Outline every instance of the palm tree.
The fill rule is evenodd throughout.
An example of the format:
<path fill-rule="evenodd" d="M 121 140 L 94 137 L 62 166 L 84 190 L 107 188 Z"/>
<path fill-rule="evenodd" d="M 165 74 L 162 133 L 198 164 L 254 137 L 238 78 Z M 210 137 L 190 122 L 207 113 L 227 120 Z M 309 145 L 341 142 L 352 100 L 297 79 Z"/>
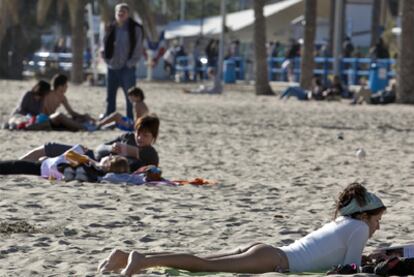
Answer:
<path fill-rule="evenodd" d="M 136 11 L 140 16 L 143 22 L 144 27 L 145 26 L 144 30 L 146 31 L 146 35 L 153 41 L 158 39 L 158 34 L 156 28 L 155 16 L 150 7 L 148 1 L 144 0 L 129 0 L 128 3 L 132 9 Z"/>
<path fill-rule="evenodd" d="M 399 69 L 397 77 L 397 101 L 401 103 L 407 103 L 414 104 L 414 78 L 412 78 L 412 72 L 414 72 L 414 52 L 411 50 L 414 49 L 414 1 L 410 0 L 403 0 L 401 4 L 403 5 L 402 9 L 401 24 L 401 37 L 399 53 Z"/>
<path fill-rule="evenodd" d="M 32 9 L 32 3 L 28 1 L 22 1 L 4 0 L 0 2 L 0 59 L 2 62 L 0 65 L 0 76 L 2 77 L 14 79 L 21 79 L 23 70 L 23 60 L 35 43 L 28 43 L 29 39 L 32 38 L 33 29 L 32 26 L 30 13 Z M 23 18 L 21 15 L 23 11 L 28 11 Z"/>
<path fill-rule="evenodd" d="M 70 0 L 66 1 L 57 1 L 59 11 L 62 12 L 66 3 L 69 11 L 71 32 L 72 44 L 72 58 L 71 81 L 78 84 L 83 82 L 83 58 L 85 34 L 84 29 L 84 9 L 86 2 L 85 0 Z M 39 0 L 37 4 L 37 21 L 39 25 L 43 25 L 46 17 L 50 9 L 52 2 L 51 0 Z"/>
<path fill-rule="evenodd" d="M 317 5 L 317 0 L 305 0 L 305 16 L 304 39 L 304 48 L 302 53 L 301 66 L 301 76 L 300 83 L 301 87 L 307 89 L 311 89 L 311 83 L 313 75 L 314 63 L 314 44 L 316 29 Z"/>
<path fill-rule="evenodd" d="M 271 88 L 269 84 L 267 67 L 266 52 L 266 25 L 265 18 L 263 12 L 265 0 L 254 0 L 254 13 L 255 17 L 254 26 L 254 40 L 256 68 L 256 76 L 255 89 L 257 95 L 273 95 L 274 93 Z"/>
<path fill-rule="evenodd" d="M 67 2 L 69 10 L 72 42 L 72 59 L 71 78 L 72 82 L 79 84 L 83 82 L 83 56 L 85 41 L 84 18 L 84 10 L 86 2 L 83 0 L 71 0 Z"/>

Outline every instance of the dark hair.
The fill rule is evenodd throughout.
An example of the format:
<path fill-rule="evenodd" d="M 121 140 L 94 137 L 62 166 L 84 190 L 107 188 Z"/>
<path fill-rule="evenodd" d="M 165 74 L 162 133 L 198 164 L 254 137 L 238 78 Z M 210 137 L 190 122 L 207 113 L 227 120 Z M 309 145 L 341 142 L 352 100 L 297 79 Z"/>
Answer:
<path fill-rule="evenodd" d="M 145 98 L 144 94 L 141 88 L 137 87 L 131 87 L 128 91 L 128 96 L 130 95 L 139 97 L 141 100 L 142 102 Z"/>
<path fill-rule="evenodd" d="M 139 133 L 141 131 L 146 130 L 144 131 L 148 131 L 153 135 L 154 139 L 154 142 L 157 138 L 159 129 L 160 122 L 158 117 L 154 114 L 149 114 L 151 115 L 145 115 L 137 119 L 134 126 L 135 128 L 135 132 Z"/>
<path fill-rule="evenodd" d="M 316 85 L 318 86 L 322 86 L 322 80 L 317 76 L 315 76 L 313 77 Z"/>
<path fill-rule="evenodd" d="M 112 156 L 114 157 L 110 160 L 109 165 L 108 172 L 119 173 L 128 173 L 129 171 L 129 166 L 127 158 L 126 158 L 122 156 Z"/>
<path fill-rule="evenodd" d="M 365 196 L 367 192 L 367 190 L 362 184 L 357 182 L 352 182 L 354 183 L 349 184 L 339 196 L 336 205 L 334 217 L 335 218 L 338 216 L 340 209 L 347 206 L 354 198 L 360 206 L 365 206 L 366 202 Z M 360 214 L 365 213 L 369 216 L 376 215 L 386 210 L 385 206 L 379 208 L 367 211 L 361 212 L 357 212 L 350 215 L 351 218 L 357 218 Z"/>
<path fill-rule="evenodd" d="M 49 93 L 51 89 L 50 84 L 47 82 L 43 80 L 40 80 L 34 85 L 31 91 L 34 95 L 38 96 L 43 97 Z"/>
<path fill-rule="evenodd" d="M 56 74 L 52 79 L 53 88 L 55 91 L 58 87 L 63 86 L 67 84 L 68 80 L 67 76 L 62 74 Z"/>

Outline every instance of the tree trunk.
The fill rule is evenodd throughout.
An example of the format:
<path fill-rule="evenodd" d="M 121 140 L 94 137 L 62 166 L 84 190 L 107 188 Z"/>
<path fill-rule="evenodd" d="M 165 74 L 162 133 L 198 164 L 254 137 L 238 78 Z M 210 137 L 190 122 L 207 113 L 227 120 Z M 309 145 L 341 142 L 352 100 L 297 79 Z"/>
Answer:
<path fill-rule="evenodd" d="M 17 79 L 22 79 L 23 65 L 24 52 L 27 44 L 25 39 L 24 30 L 20 17 L 23 3 L 10 0 L 7 0 L 0 2 L 0 55 L 0 59 L 2 62 L 0 65 L 0 78 Z"/>
<path fill-rule="evenodd" d="M 401 103 L 405 103 L 414 104 L 414 79 L 412 76 L 412 72 L 414 72 L 414 26 L 414 1 L 410 0 L 403 0 L 402 2 L 401 31 L 401 37 L 399 53 L 399 71 L 397 75 L 397 101 Z"/>
<path fill-rule="evenodd" d="M 50 9 L 52 2 L 51 0 L 38 0 L 38 3 L 36 7 L 36 19 L 37 23 L 39 26 L 43 26 L 45 22 L 46 18 L 47 15 Z"/>
<path fill-rule="evenodd" d="M 372 10 L 371 29 L 371 41 L 370 46 L 373 47 L 374 47 L 378 40 L 379 36 L 380 21 L 381 11 L 381 1 L 379 0 L 375 0 L 377 1 L 373 1 L 372 6 Z"/>
<path fill-rule="evenodd" d="M 301 76 L 300 83 L 301 87 L 310 90 L 311 88 L 313 74 L 314 64 L 314 44 L 316 29 L 317 7 L 317 0 L 305 0 L 305 16 L 304 39 L 304 44 L 301 62 Z"/>
<path fill-rule="evenodd" d="M 98 2 L 100 11 L 101 19 L 102 22 L 104 22 L 105 26 L 110 22 L 111 22 L 112 18 L 110 9 L 108 4 L 106 0 L 99 0 Z"/>
<path fill-rule="evenodd" d="M 150 40 L 154 41 L 158 40 L 158 34 L 156 28 L 155 16 L 150 7 L 148 3 L 150 1 L 142 0 L 130 0 L 129 2 L 134 8 L 134 10 L 138 12 L 143 21 L 143 25 L 145 26 L 144 31 L 145 29 L 146 34 L 150 39 Z"/>
<path fill-rule="evenodd" d="M 71 25 L 72 51 L 72 60 L 71 81 L 77 84 L 83 83 L 83 62 L 84 40 L 85 35 L 84 32 L 84 4 L 85 4 L 83 0 L 72 0 L 68 2 Z"/>
<path fill-rule="evenodd" d="M 264 16 L 263 11 L 265 0 L 254 0 L 254 12 L 255 16 L 254 27 L 254 40 L 256 67 L 256 76 L 255 89 L 257 95 L 272 95 L 274 94 L 269 84 L 268 77 L 267 63 L 266 56 L 266 24 Z"/>

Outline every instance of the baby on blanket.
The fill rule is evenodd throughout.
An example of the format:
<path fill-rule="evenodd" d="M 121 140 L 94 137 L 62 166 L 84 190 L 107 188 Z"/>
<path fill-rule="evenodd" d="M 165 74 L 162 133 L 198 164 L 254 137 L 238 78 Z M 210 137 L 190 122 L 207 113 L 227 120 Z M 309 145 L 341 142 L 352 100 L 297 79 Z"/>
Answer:
<path fill-rule="evenodd" d="M 76 145 L 74 148 L 68 151 L 63 154 L 65 161 L 57 165 L 57 169 L 59 173 L 63 174 L 63 179 L 66 181 L 76 180 L 93 182 L 108 181 L 114 183 L 130 183 L 139 184 L 157 181 L 162 181 L 161 174 L 161 170 L 157 167 L 153 165 L 143 166 L 131 174 L 128 174 L 129 169 L 127 159 L 120 156 L 112 155 L 102 158 L 99 163 L 80 153 L 81 152 Z"/>
<path fill-rule="evenodd" d="M 112 183 L 126 183 L 130 184 L 139 185 L 147 183 L 152 183 L 156 182 L 161 183 L 175 184 L 166 180 L 161 177 L 162 171 L 157 167 L 153 165 L 147 165 L 149 166 L 144 166 L 140 168 L 131 174 L 124 173 L 120 174 L 116 173 L 108 173 L 100 180 Z"/>

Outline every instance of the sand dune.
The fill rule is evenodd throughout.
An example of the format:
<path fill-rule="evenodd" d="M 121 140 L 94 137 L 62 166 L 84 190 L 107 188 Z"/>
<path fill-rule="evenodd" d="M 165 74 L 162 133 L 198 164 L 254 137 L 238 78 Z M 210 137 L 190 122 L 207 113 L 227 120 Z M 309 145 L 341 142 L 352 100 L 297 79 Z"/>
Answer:
<path fill-rule="evenodd" d="M 143 83 L 142 87 L 146 95 L 148 107 L 161 117 L 160 136 L 156 144 L 164 176 L 169 179 L 186 179 L 200 177 L 217 180 L 218 185 L 198 187 L 133 186 L 71 182 L 67 183 L 52 182 L 29 176 L 0 176 L 0 262 L 0 276 L 96 276 L 96 265 L 115 247 L 127 250 L 154 251 L 190 251 L 203 254 L 235 248 L 241 244 L 260 241 L 276 245 L 284 245 L 319 227 L 332 217 L 334 199 L 344 186 L 355 180 L 365 180 L 369 189 L 378 193 L 389 207 L 380 229 L 369 242 L 367 250 L 393 243 L 413 242 L 414 164 L 414 110 L 412 106 L 395 105 L 383 106 L 351 106 L 345 103 L 282 101 L 275 97 L 256 97 L 252 87 L 229 87 L 223 95 L 188 95 L 181 92 L 182 85 Z M 49 141 L 58 141 L 66 143 L 81 143 L 91 148 L 118 135 L 119 131 L 79 132 L 12 132 L 0 129 L 1 149 L 1 160 L 16 158 L 33 147 Z M 105 88 L 71 85 L 67 94 L 76 110 L 87 111 L 96 116 L 104 110 Z M 0 119 L 3 123 L 22 93 L 33 85 L 33 81 L 0 81 Z M 359 160 L 354 154 L 360 146 L 368 153 L 364 160 Z M 124 99 L 119 91 L 117 108 L 124 113 Z M 160 270 L 154 269 L 144 275 L 159 276 Z M 340 132 L 344 140 L 337 139 Z M 234 274 L 219 274 L 227 277 Z"/>

